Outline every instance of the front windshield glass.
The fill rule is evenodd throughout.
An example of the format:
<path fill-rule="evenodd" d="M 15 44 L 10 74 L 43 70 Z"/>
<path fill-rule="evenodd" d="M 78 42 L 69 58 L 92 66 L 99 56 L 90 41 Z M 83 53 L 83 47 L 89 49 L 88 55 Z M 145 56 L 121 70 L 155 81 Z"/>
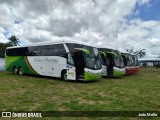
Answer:
<path fill-rule="evenodd" d="M 97 48 L 92 47 L 80 44 L 70 43 L 65 44 L 68 46 L 70 52 L 73 53 L 77 51 L 75 48 L 83 48 L 89 51 L 89 56 L 88 54 L 87 56 L 88 53 L 84 53 L 86 54 L 84 60 L 85 58 L 85 61 L 86 65 L 84 65 L 88 68 L 93 69 L 98 69 L 96 70 L 101 69 L 101 67 L 100 56 L 99 56 Z"/>
<path fill-rule="evenodd" d="M 128 57 L 127 66 L 132 66 L 133 64 L 133 58 L 131 54 L 128 53 L 124 54 Z"/>
<path fill-rule="evenodd" d="M 101 68 L 100 57 L 98 53 L 98 52 L 97 48 L 90 47 L 88 46 L 84 46 L 85 49 L 86 47 L 87 51 L 88 49 L 90 53 L 90 57 L 87 57 L 86 60 L 86 65 L 88 68 L 99 69 Z"/>
<path fill-rule="evenodd" d="M 117 55 L 117 57 L 114 57 L 115 65 L 116 66 L 121 68 L 124 67 L 123 59 L 121 53 L 117 50 L 113 50 Z"/>
<path fill-rule="evenodd" d="M 133 55 L 133 64 L 136 66 L 138 66 L 138 59 L 137 55 Z"/>
<path fill-rule="evenodd" d="M 102 52 L 106 53 L 106 62 L 108 66 L 111 63 L 111 58 L 110 57 L 108 57 L 108 54 L 110 54 L 112 56 L 112 59 L 114 61 L 114 66 L 121 68 L 124 67 L 123 59 L 122 59 L 121 53 L 118 50 L 106 49 L 106 48 L 99 48 L 99 51 L 102 51 Z M 107 54 L 106 52 L 108 52 Z M 113 54 L 111 52 L 113 52 Z M 110 52 L 110 53 L 109 53 Z"/>

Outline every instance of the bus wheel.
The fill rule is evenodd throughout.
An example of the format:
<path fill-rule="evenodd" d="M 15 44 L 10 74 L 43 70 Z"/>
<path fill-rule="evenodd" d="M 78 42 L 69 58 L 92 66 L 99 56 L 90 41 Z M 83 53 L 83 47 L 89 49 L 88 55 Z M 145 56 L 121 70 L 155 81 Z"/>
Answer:
<path fill-rule="evenodd" d="M 67 80 L 67 72 L 65 71 L 63 71 L 61 75 L 61 79 L 63 80 Z"/>
<path fill-rule="evenodd" d="M 21 67 L 19 67 L 18 72 L 19 75 L 23 75 L 23 68 Z"/>
<path fill-rule="evenodd" d="M 17 68 L 15 66 L 13 69 L 13 74 L 17 74 Z"/>

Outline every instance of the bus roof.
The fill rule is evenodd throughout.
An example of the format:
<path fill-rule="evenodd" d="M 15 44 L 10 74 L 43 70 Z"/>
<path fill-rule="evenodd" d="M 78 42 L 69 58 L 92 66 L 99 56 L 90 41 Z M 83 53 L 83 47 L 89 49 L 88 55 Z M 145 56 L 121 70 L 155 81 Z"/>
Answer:
<path fill-rule="evenodd" d="M 125 49 L 119 49 L 120 52 L 124 54 L 129 54 L 135 56 L 136 56 L 136 54 L 127 52 Z"/>
<path fill-rule="evenodd" d="M 35 46 L 39 46 L 48 45 L 57 44 L 70 43 L 80 44 L 93 47 L 96 47 L 92 45 L 91 44 L 79 41 L 67 40 L 58 40 L 54 41 L 42 42 L 40 42 L 31 44 L 31 45 L 18 46 L 8 47 L 5 49 L 16 48 L 26 47 Z"/>
<path fill-rule="evenodd" d="M 132 53 L 126 52 L 120 52 L 124 54 L 129 54 L 134 56 L 138 56 L 137 55 Z"/>
<path fill-rule="evenodd" d="M 97 46 L 97 48 L 101 48 L 108 49 L 117 50 L 115 48 L 108 46 Z"/>
<path fill-rule="evenodd" d="M 100 48 L 110 50 L 115 52 L 116 51 L 122 53 L 118 50 L 116 49 L 109 47 L 111 48 L 105 47 L 98 47 L 98 50 Z"/>

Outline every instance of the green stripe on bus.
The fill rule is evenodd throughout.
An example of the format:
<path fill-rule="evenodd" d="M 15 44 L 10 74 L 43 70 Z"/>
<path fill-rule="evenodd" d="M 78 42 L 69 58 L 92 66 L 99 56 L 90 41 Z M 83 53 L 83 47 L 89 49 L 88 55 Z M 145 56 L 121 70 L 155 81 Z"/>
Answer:
<path fill-rule="evenodd" d="M 33 72 L 31 73 L 38 74 L 32 67 L 29 62 L 27 56 L 24 56 L 24 59 L 27 66 L 30 70 L 31 71 Z"/>
<path fill-rule="evenodd" d="M 26 64 L 23 56 L 5 56 L 5 58 L 6 70 L 11 72 L 12 71 L 14 66 L 18 67 L 17 68 L 21 66 L 23 69 L 24 73 L 31 74 L 36 74 L 34 73 L 30 70 Z"/>
<path fill-rule="evenodd" d="M 105 55 L 103 56 L 107 57 L 105 52 L 101 51 L 99 51 L 99 53 Z"/>
<path fill-rule="evenodd" d="M 84 79 L 85 80 L 87 81 L 94 80 L 102 78 L 102 73 L 96 74 L 92 74 L 88 72 L 85 71 L 84 76 L 85 76 Z"/>
<path fill-rule="evenodd" d="M 80 50 L 86 53 L 88 59 L 90 57 L 90 53 L 89 50 L 88 50 L 84 48 L 73 48 L 79 50 Z"/>
<path fill-rule="evenodd" d="M 106 54 L 110 54 L 114 55 L 114 57 L 118 58 L 118 56 L 115 52 L 111 52 L 105 51 Z"/>
<path fill-rule="evenodd" d="M 113 76 L 118 77 L 119 76 L 123 76 L 124 74 L 124 72 L 120 71 L 114 69 L 113 72 Z"/>

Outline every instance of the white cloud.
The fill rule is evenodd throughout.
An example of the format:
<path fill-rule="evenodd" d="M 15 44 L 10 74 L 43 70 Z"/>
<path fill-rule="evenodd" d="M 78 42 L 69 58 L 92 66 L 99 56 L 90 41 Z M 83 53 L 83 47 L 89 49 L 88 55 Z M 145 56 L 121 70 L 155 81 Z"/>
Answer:
<path fill-rule="evenodd" d="M 12 1 L 8 0 L 0 0 L 0 12 L 1 10 L 0 19 L 0 42 L 6 42 L 8 36 L 13 34 L 20 38 L 23 44 L 44 41 L 48 41 L 60 38 L 70 38 L 70 39 L 82 41 L 94 44 L 100 46 L 110 46 L 119 49 L 124 49 L 128 48 L 141 49 L 145 48 L 147 51 L 147 56 L 158 55 L 160 54 L 158 52 L 154 52 L 155 48 L 159 51 L 160 27 L 160 21 L 144 21 L 140 19 L 135 19 L 129 20 L 125 17 L 132 14 L 139 14 L 139 11 L 134 11 L 136 4 L 138 4 L 141 6 L 148 5 L 150 0 L 117 0 L 113 1 L 107 0 L 53 0 L 16 0 Z M 21 21 L 19 24 L 14 24 L 15 20 Z M 5 31 L 9 33 L 7 37 L 4 35 Z"/>
<path fill-rule="evenodd" d="M 138 1 L 140 5 L 149 4 L 149 1 L 151 0 L 142 0 Z"/>
<path fill-rule="evenodd" d="M 5 34 L 0 33 L 0 42 L 8 42 L 5 36 L 3 35 Z"/>
<path fill-rule="evenodd" d="M 135 20 L 131 20 L 128 25 L 124 24 L 120 33 L 119 31 L 117 47 L 122 48 L 124 46 L 125 49 L 131 48 L 139 50 L 145 48 L 147 52 L 147 57 L 151 56 L 151 52 L 153 55 L 153 50 L 155 46 L 158 52 L 160 49 L 160 35 L 157 33 L 160 31 L 160 27 L 156 27 L 159 26 L 160 26 L 160 22 L 158 21 L 143 21 L 139 19 L 133 19 Z M 155 51 L 154 54 L 154 56 L 159 55 L 159 53 Z M 121 41 L 123 41 L 123 44 L 121 44 Z"/>

